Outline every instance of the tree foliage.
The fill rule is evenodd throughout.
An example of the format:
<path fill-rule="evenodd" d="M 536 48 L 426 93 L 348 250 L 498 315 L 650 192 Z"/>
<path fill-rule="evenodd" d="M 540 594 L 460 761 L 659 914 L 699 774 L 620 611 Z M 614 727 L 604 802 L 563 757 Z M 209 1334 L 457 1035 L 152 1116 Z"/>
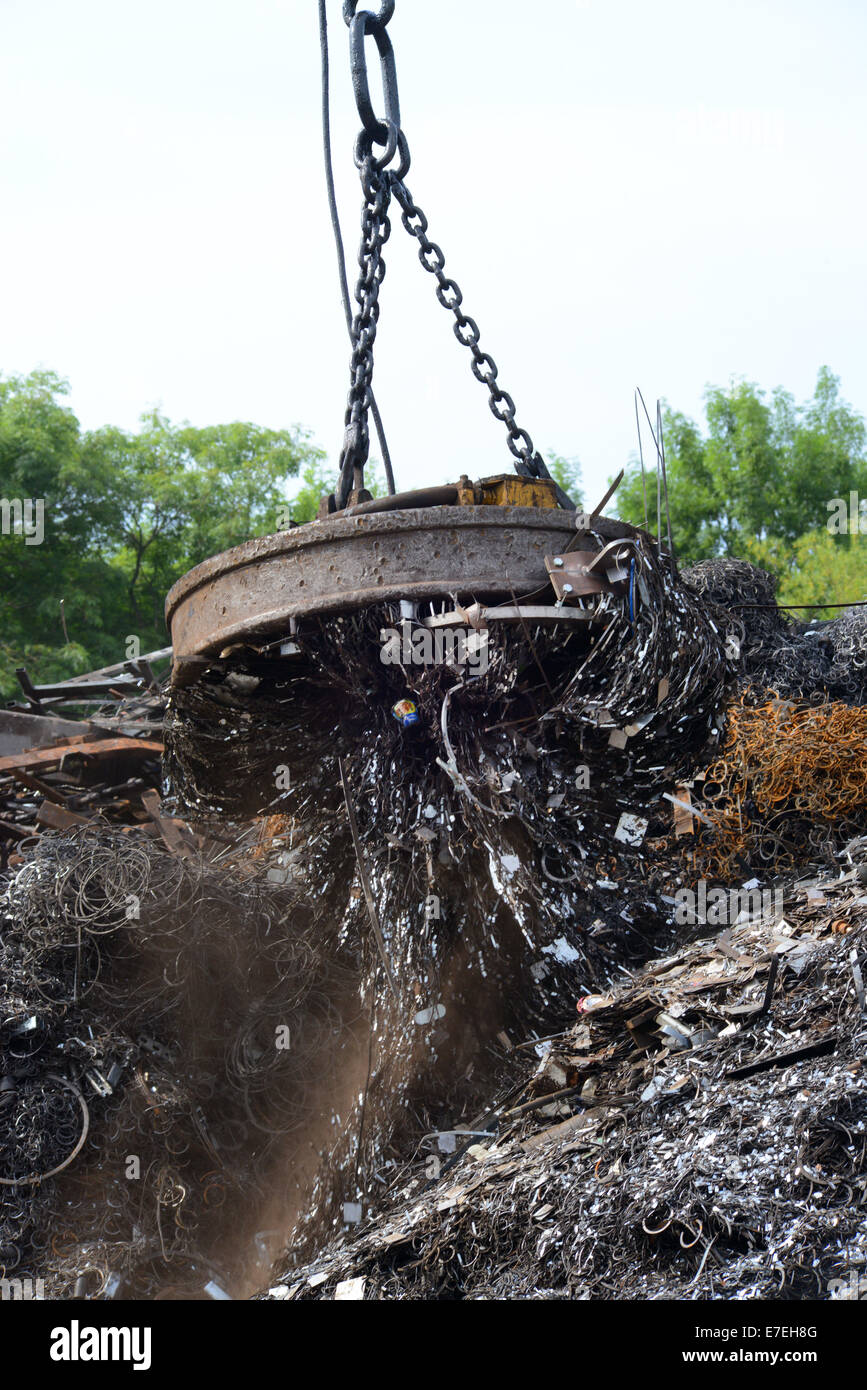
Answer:
<path fill-rule="evenodd" d="M 290 497 L 289 510 L 292 521 L 300 526 L 316 518 L 321 498 L 336 492 L 340 471 L 327 465 L 323 456 L 317 456 L 308 463 L 301 473 L 301 487 Z M 375 499 L 386 493 L 384 474 L 379 464 L 373 461 L 364 468 L 364 487 Z"/>
<path fill-rule="evenodd" d="M 15 689 L 14 667 L 25 662 L 36 680 L 58 678 L 117 660 L 128 634 L 138 635 L 143 650 L 167 643 L 163 607 L 167 591 L 179 576 L 209 555 L 285 525 L 287 482 L 303 468 L 317 468 L 323 457 L 299 428 L 275 430 L 243 422 L 200 428 L 172 422 L 157 410 L 144 415 L 138 433 L 112 427 L 85 433 L 65 401 L 67 383 L 49 371 L 0 380 L 0 499 L 44 499 L 44 540 L 29 546 L 20 534 L 0 534 L 0 687 L 7 695 Z"/>
<path fill-rule="evenodd" d="M 769 397 L 753 383 L 736 380 L 728 389 L 709 387 L 705 396 L 706 432 L 683 414 L 666 407 L 662 416 L 670 514 L 675 550 L 682 564 L 723 555 L 751 559 L 762 546 L 784 566 L 790 564 L 795 542 L 827 524 L 830 500 L 855 490 L 867 495 L 867 435 L 863 419 L 841 398 L 839 379 L 826 367 L 821 368 L 813 398 L 800 406 L 780 387 Z M 637 525 L 645 525 L 644 489 L 639 462 L 632 460 L 616 499 L 617 514 Z M 656 460 L 646 479 L 648 520 L 652 530 L 656 530 L 657 504 Z"/>

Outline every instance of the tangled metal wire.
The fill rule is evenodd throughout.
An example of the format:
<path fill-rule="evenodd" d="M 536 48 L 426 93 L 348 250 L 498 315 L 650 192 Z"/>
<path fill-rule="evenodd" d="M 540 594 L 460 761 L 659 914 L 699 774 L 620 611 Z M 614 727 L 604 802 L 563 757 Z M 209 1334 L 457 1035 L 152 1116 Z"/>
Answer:
<path fill-rule="evenodd" d="M 638 725 L 646 738 L 663 741 L 693 740 L 702 724 L 707 735 L 719 710 L 728 673 L 724 650 L 726 625 L 717 623 L 705 604 L 697 602 L 690 589 L 680 582 L 671 562 L 638 532 L 627 547 L 631 553 L 630 587 L 639 596 L 625 631 L 623 621 L 611 623 L 567 684 L 561 701 L 545 716 L 553 719 L 572 704 L 584 720 L 598 722 L 601 713 L 620 728 Z"/>
<path fill-rule="evenodd" d="M 830 678 L 832 691 L 850 703 L 867 704 L 867 610 L 863 606 L 848 610 L 824 628 L 831 641 L 833 651 L 830 670 Z"/>
<path fill-rule="evenodd" d="M 37 1078 L 20 1078 L 0 1095 L 0 1117 L 3 1123 L 4 1143 L 2 1186 L 15 1187 L 37 1184 L 63 1170 L 79 1153 L 86 1139 L 89 1126 L 89 1110 L 78 1088 L 64 1078 L 50 1073 Z"/>
<path fill-rule="evenodd" d="M 727 877 L 747 864 L 784 869 L 833 851 L 835 844 L 862 833 L 867 826 L 867 764 L 863 758 L 867 739 L 867 709 L 836 702 L 803 705 L 776 698 L 755 705 L 743 696 L 728 708 L 726 737 L 721 756 L 705 771 L 701 795 L 715 828 L 704 832 L 699 858 L 706 870 L 712 862 L 719 877 Z"/>
<path fill-rule="evenodd" d="M 301 896 L 270 882 L 260 866 L 248 864 L 242 878 L 228 866 L 178 859 L 150 840 L 108 829 L 90 829 L 73 834 L 45 835 L 8 881 L 0 908 L 0 1276 L 26 1268 L 45 1280 L 49 1296 L 103 1296 L 106 1288 L 148 1298 L 173 1284 L 200 1298 L 206 1270 L 225 1287 L 264 1257 L 254 1249 L 259 1212 L 287 1186 L 286 1172 L 275 1184 L 274 1172 L 300 1143 L 311 1114 L 311 1088 L 327 1087 L 357 1005 L 349 1003 L 357 977 L 350 958 L 339 961 L 335 940 L 320 928 L 314 933 Z M 227 1261 L 223 1247 L 227 1202 L 250 1255 Z"/>
<path fill-rule="evenodd" d="M 776 605 L 776 578 L 744 561 L 728 559 L 701 562 L 684 571 L 684 579 L 691 588 L 741 626 L 741 642 L 736 662 L 741 688 L 752 687 L 758 700 L 769 689 L 788 699 L 838 699 L 854 705 L 867 704 L 867 609 L 858 607 L 847 610 L 837 619 L 804 623 L 789 619 Z"/>

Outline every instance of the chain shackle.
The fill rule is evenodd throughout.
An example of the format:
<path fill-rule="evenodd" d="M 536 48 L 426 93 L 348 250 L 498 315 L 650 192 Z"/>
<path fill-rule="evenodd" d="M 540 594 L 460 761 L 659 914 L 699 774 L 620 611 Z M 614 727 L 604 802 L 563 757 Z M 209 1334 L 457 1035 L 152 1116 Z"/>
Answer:
<path fill-rule="evenodd" d="M 390 137 L 390 126 L 400 131 L 400 112 L 394 51 L 383 22 L 370 11 L 362 11 L 353 17 L 350 24 L 350 65 L 355 101 L 364 132 L 377 144 L 388 145 Z M 379 52 L 385 108 L 385 121 L 380 121 L 374 111 L 370 93 L 365 44 L 367 35 L 374 37 Z"/>
<path fill-rule="evenodd" d="M 383 26 L 387 25 L 394 13 L 395 7 L 395 0 L 383 0 L 380 10 L 378 15 L 373 16 Z M 343 17 L 346 25 L 350 26 L 356 14 L 358 0 L 344 0 L 343 9 Z"/>

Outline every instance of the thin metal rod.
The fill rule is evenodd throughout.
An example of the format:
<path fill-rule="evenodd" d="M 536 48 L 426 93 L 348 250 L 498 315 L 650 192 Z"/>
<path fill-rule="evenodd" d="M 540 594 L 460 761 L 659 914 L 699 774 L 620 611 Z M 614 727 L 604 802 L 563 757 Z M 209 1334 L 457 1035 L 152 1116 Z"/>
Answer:
<path fill-rule="evenodd" d="M 660 402 L 657 400 L 657 428 L 659 443 L 659 447 L 665 503 L 669 549 L 670 556 L 676 560 L 673 544 L 669 504 L 669 498 L 665 456 L 663 427 Z"/>
<path fill-rule="evenodd" d="M 636 388 L 638 396 L 644 411 L 657 454 L 657 537 L 659 549 L 662 549 L 662 518 L 661 514 L 662 500 L 662 481 L 660 465 L 661 452 L 659 443 L 640 388 Z"/>
<path fill-rule="evenodd" d="M 643 499 L 645 530 L 649 530 L 647 503 L 647 489 L 645 465 L 643 455 L 643 446 L 641 434 L 640 419 L 638 411 L 638 392 L 636 387 L 634 399 L 636 422 L 643 489 Z"/>

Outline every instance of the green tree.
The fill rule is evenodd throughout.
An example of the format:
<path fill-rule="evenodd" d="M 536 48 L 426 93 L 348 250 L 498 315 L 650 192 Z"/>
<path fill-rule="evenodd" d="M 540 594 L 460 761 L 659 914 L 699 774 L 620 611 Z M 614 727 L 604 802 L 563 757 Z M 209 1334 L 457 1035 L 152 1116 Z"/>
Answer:
<path fill-rule="evenodd" d="M 110 563 L 123 578 L 126 595 L 126 611 L 133 625 L 130 630 L 149 640 L 166 640 L 161 612 L 167 591 L 180 575 L 206 557 L 280 528 L 287 505 L 286 485 L 307 459 L 318 463 L 322 457 L 300 430 L 272 430 L 241 422 L 203 428 L 175 424 L 156 411 L 142 417 L 142 429 L 134 435 L 112 427 L 90 434 L 82 444 L 85 468 L 112 473 L 113 552 Z"/>
<path fill-rule="evenodd" d="M 706 433 L 685 416 L 666 407 L 663 416 L 668 493 L 675 550 L 683 564 L 724 554 L 748 559 L 757 542 L 782 541 L 791 546 L 800 537 L 821 527 L 828 518 L 828 502 L 853 490 L 867 491 L 867 436 L 863 419 L 839 397 L 839 379 L 823 366 L 812 399 L 799 407 L 790 394 L 779 388 L 769 397 L 754 384 L 739 380 L 726 389 L 711 386 L 705 394 Z M 632 459 L 615 505 L 620 517 L 644 526 L 644 491 L 639 463 Z M 647 477 L 647 509 L 651 530 L 656 528 L 657 484 L 655 465 Z"/>
<path fill-rule="evenodd" d="M 753 562 L 779 575 L 778 601 L 782 604 L 808 605 L 808 611 L 796 614 L 803 619 L 813 616 L 832 617 L 837 615 L 837 609 L 824 606 L 845 604 L 867 600 L 867 536 L 852 537 L 850 542 L 823 529 L 802 535 L 792 544 L 776 541 L 759 542 L 749 550 L 748 558 Z"/>
<path fill-rule="evenodd" d="M 29 546 L 21 535 L 0 534 L 0 690 L 8 696 L 17 689 L 13 668 L 25 663 L 36 681 L 61 677 L 117 660 L 128 634 L 136 634 L 144 647 L 166 644 L 163 606 L 167 590 L 186 570 L 212 554 L 285 525 L 287 484 L 303 467 L 320 467 L 324 457 L 301 429 L 271 430 L 242 421 L 204 428 L 174 424 L 157 411 L 146 414 L 137 433 L 111 427 L 85 434 L 63 399 L 68 384 L 53 373 L 39 372 L 0 380 L 0 498 L 44 500 L 44 540 Z"/>
<path fill-rule="evenodd" d="M 92 653 L 95 665 L 111 657 L 107 637 L 122 608 L 122 585 L 108 563 L 112 525 L 111 505 L 107 499 L 108 476 L 82 469 L 80 428 L 77 419 L 63 400 L 68 385 L 53 373 L 41 371 L 26 376 L 0 379 L 0 498 L 44 504 L 44 535 L 40 543 L 28 545 L 20 535 L 0 534 L 0 621 L 4 647 L 0 659 L 0 681 L 5 694 L 17 688 L 13 667 L 25 663 L 40 680 L 70 674 L 86 666 Z M 64 624 L 74 617 L 68 639 Z"/>

